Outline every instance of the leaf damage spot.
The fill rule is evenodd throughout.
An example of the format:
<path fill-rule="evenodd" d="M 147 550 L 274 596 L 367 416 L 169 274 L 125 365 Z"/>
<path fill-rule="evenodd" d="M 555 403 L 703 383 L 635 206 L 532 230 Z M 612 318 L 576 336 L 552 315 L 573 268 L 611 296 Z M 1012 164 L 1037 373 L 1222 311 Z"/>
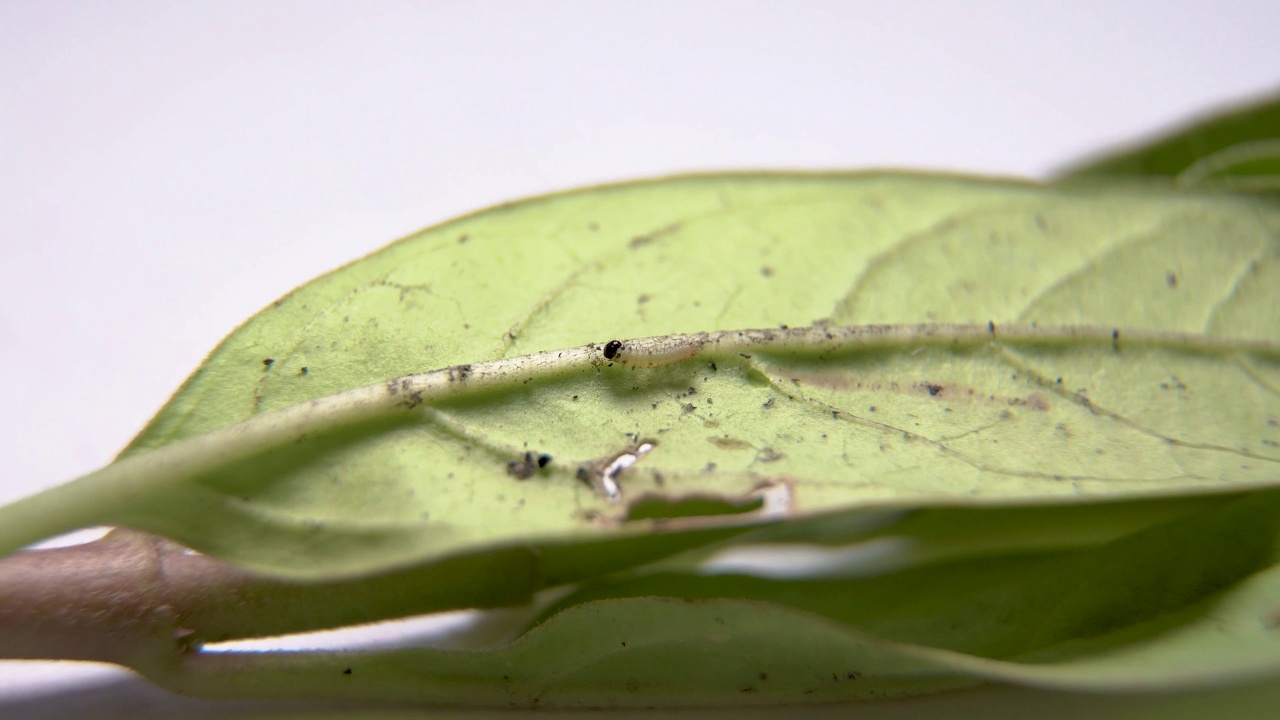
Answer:
<path fill-rule="evenodd" d="M 771 463 L 779 461 L 786 457 L 785 453 L 778 452 L 773 447 L 765 447 L 757 452 L 755 461 L 762 463 Z"/>
<path fill-rule="evenodd" d="M 1049 410 L 1051 406 L 1046 396 L 1040 393 L 1032 393 L 1025 397 L 1012 397 L 981 394 L 972 386 L 933 380 L 922 380 L 907 385 L 891 381 L 861 380 L 847 373 L 803 373 L 788 377 L 797 387 L 806 385 L 845 392 L 854 391 L 877 393 L 886 392 L 922 396 L 955 402 L 973 402 L 1002 403 L 1008 406 L 1023 407 L 1040 412 Z M 867 412 L 876 412 L 876 405 L 870 405 Z M 833 417 L 840 418 L 843 413 L 833 411 Z M 765 408 L 772 406 L 767 402 Z"/>
<path fill-rule="evenodd" d="M 628 247 L 632 249 L 637 249 L 648 245 L 662 237 L 678 231 L 681 227 L 681 223 L 672 223 L 649 233 L 632 237 L 628 242 Z"/>
<path fill-rule="evenodd" d="M 794 482 L 789 479 L 775 479 L 758 484 L 755 490 L 764 501 L 760 513 L 761 517 L 765 519 L 782 519 L 792 515 L 794 507 Z"/>
<path fill-rule="evenodd" d="M 693 494 L 674 497 L 650 493 L 646 493 L 630 503 L 622 519 L 623 523 L 644 520 L 660 521 L 679 519 L 742 515 L 757 512 L 763 505 L 763 499 L 756 495 L 732 498 L 727 498 L 712 494 Z"/>
<path fill-rule="evenodd" d="M 450 382 L 461 382 L 466 380 L 471 373 L 473 368 L 471 364 L 460 364 L 448 368 L 448 378 Z"/>
<path fill-rule="evenodd" d="M 696 493 L 676 496 L 654 493 L 645 493 L 628 504 L 626 511 L 619 518 L 619 522 L 649 521 L 663 528 L 686 528 L 739 523 L 743 521 L 777 520 L 787 517 L 792 513 L 792 480 L 765 480 L 743 495 L 722 495 L 711 493 Z"/>
<path fill-rule="evenodd" d="M 1024 407 L 1037 412 L 1044 412 L 1050 410 L 1050 405 L 1045 396 L 1039 393 L 1032 393 L 1024 398 L 1014 398 L 1009 401 L 1009 405 Z"/>
<path fill-rule="evenodd" d="M 401 377 L 393 378 L 384 383 L 388 396 L 395 397 L 405 394 L 405 399 L 399 402 L 400 406 L 406 409 L 412 409 L 422 404 L 423 400 L 423 390 L 415 387 L 411 377 Z"/>
<path fill-rule="evenodd" d="M 755 448 L 753 444 L 747 441 L 726 436 L 721 437 L 711 436 L 706 439 L 721 449 L 730 450 L 742 450 Z"/>
<path fill-rule="evenodd" d="M 537 467 L 536 463 L 531 452 L 526 452 L 521 459 L 514 460 L 507 462 L 507 473 L 518 480 L 524 480 L 530 478 L 535 474 Z"/>
<path fill-rule="evenodd" d="M 507 473 L 518 480 L 525 480 L 534 476 L 538 470 L 546 468 L 553 460 L 551 455 L 543 453 L 536 454 L 530 451 L 526 451 L 523 456 L 507 463 Z"/>

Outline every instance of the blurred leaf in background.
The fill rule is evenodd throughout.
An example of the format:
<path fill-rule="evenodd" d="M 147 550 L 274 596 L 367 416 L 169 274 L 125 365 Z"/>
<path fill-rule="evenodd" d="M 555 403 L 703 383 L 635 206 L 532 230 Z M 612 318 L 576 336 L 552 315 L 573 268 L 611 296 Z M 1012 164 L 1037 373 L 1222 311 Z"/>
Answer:
<path fill-rule="evenodd" d="M 1170 179 L 1180 188 L 1222 189 L 1269 194 L 1280 192 L 1280 104 L 1271 96 L 1251 103 L 1209 115 L 1151 142 L 1116 152 L 1068 169 L 1059 179 L 1065 182 L 1102 179 Z"/>

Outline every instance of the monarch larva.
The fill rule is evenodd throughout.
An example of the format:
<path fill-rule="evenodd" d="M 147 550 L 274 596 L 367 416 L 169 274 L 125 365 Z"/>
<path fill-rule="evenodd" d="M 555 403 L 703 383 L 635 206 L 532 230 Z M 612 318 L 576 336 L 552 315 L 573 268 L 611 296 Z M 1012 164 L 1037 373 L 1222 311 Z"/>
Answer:
<path fill-rule="evenodd" d="M 692 359 L 702 347 L 702 343 L 687 339 L 670 339 L 665 342 L 640 344 L 634 343 L 625 344 L 618 340 L 612 340 L 605 344 L 603 350 L 604 357 L 608 360 L 639 368 L 652 368 Z"/>

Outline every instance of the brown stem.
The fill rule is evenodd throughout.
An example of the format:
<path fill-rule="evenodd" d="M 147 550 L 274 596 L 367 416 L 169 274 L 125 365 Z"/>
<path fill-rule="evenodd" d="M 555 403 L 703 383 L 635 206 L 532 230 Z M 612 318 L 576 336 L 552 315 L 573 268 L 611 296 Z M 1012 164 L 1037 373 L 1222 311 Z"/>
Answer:
<path fill-rule="evenodd" d="M 165 539 L 134 531 L 116 530 L 101 540 L 73 547 L 22 552 L 0 559 L 0 658 L 83 660 L 117 663 L 145 672 L 170 667 L 205 642 L 307 631 L 451 609 L 505 607 L 527 604 L 538 585 L 538 553 L 528 548 L 496 550 L 473 556 L 461 556 L 368 578 L 305 584 L 260 577 L 184 548 Z"/>
<path fill-rule="evenodd" d="M 188 646 L 189 633 L 181 628 L 176 610 L 167 600 L 159 565 L 165 541 L 141 534 L 116 532 L 94 543 L 59 549 L 21 552 L 0 561 L 0 657 L 16 659 L 60 659 L 110 662 L 138 668 L 175 664 Z"/>

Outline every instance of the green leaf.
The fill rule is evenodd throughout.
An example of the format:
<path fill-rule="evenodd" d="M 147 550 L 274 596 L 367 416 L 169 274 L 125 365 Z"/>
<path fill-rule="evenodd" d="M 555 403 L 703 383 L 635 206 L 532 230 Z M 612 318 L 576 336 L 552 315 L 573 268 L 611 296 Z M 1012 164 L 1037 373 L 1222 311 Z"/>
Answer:
<path fill-rule="evenodd" d="M 1280 193 L 1280 98 L 1274 96 L 1196 120 L 1190 124 L 1152 141 L 1088 162 L 1063 174 L 1060 180 L 1071 181 L 1102 179 L 1171 179 L 1177 187 L 1223 188 L 1240 191 L 1267 193 Z"/>
<path fill-rule="evenodd" d="M 848 549 L 843 567 L 804 567 L 792 553 L 767 567 L 728 563 L 724 554 L 682 569 L 671 563 L 591 582 L 543 612 L 548 617 L 580 604 L 622 597 L 726 598 L 777 603 L 820 615 L 881 638 L 998 659 L 1046 653 L 1057 644 L 1101 636 L 1186 608 L 1273 566 L 1280 537 L 1280 493 L 1269 491 L 1236 498 L 1205 498 L 1197 511 L 1112 537 L 1080 543 L 1080 532 L 1061 533 L 1077 540 L 1052 549 L 1032 542 L 1020 547 L 1012 535 L 1003 549 L 988 542 L 986 552 L 939 555 L 904 521 Z M 955 535 L 984 536 L 992 510 L 971 509 L 948 511 Z M 769 546 L 732 547 L 737 558 L 752 550 L 760 557 Z M 1077 530 L 1086 531 L 1090 513 L 1081 512 Z M 1007 514 L 1041 515 L 1036 509 L 1020 508 Z M 881 554 L 892 562 L 876 562 Z"/>
<path fill-rule="evenodd" d="M 114 465 L 76 482 L 0 510 L 0 547 L 10 548 L 83 525 L 120 524 L 154 532 L 259 572 L 314 581 L 386 572 L 465 553 L 516 546 L 537 548 L 542 562 L 532 589 L 642 563 L 741 532 L 726 526 L 876 505 L 980 504 L 1219 491 L 1275 484 L 1280 453 L 1278 208 L 1257 199 L 1127 190 L 1051 188 L 946 177 L 854 174 L 689 177 L 578 191 L 505 206 L 424 231 L 294 291 L 229 335 Z M 720 330 L 728 334 L 630 343 L 631 353 L 657 348 L 671 364 L 650 369 L 604 359 L 605 340 Z M 627 521 L 628 511 L 656 499 L 711 498 L 715 515 Z M 579 480 L 646 440 L 656 447 L 618 477 L 622 502 Z M 770 502 L 773 515 L 721 513 Z M 732 330 L 786 326 L 738 341 Z M 836 329 L 866 323 L 896 323 L 895 329 Z"/>
<path fill-rule="evenodd" d="M 876 588 L 846 587 L 845 603 L 882 606 L 890 621 L 933 624 L 936 629 L 975 620 L 982 625 L 966 632 L 978 636 L 1016 616 L 1032 634 L 1047 635 L 1043 626 L 1093 622 L 1093 628 L 1075 627 L 1082 639 L 1053 644 L 1035 654 L 1006 647 L 1011 657 L 1001 659 L 872 633 L 827 615 L 742 598 L 620 597 L 574 604 L 528 632 L 510 646 L 468 653 L 427 648 L 378 652 L 329 654 L 204 655 L 150 678 L 163 685 L 188 694 L 235 697 L 365 699 L 483 707 L 586 708 L 815 703 L 894 697 L 959 688 L 994 680 L 1049 688 L 1113 692 L 1200 688 L 1273 679 L 1280 673 L 1280 635 L 1274 631 L 1280 600 L 1280 567 L 1271 564 L 1224 587 L 1202 586 L 1200 598 L 1186 605 L 1151 592 L 1162 584 L 1194 591 L 1195 575 L 1174 567 L 1169 578 L 1146 571 L 1135 584 L 1118 574 L 1129 557 L 1159 563 L 1170 532 L 1137 535 L 1115 563 L 1107 552 L 1094 553 L 1103 572 L 1089 587 L 1073 591 L 1069 584 L 1083 576 L 1068 558 L 1066 574 L 1034 573 L 1013 584 L 988 584 L 991 573 L 913 588 L 906 606 L 890 607 L 900 598 L 867 598 Z M 1169 529 L 1206 539 L 1214 532 L 1229 530 L 1207 555 L 1228 559 L 1231 539 L 1247 535 L 1275 561 L 1278 493 L 1270 492 L 1225 505 L 1194 524 Z M 1109 630 L 1098 620 L 1119 616 L 1067 607 L 1071 602 L 1107 600 L 1106 583 L 1116 584 L 1137 620 Z M 1041 595 L 1041 607 L 1013 609 L 1027 593 Z M 984 589 L 983 601 L 971 606 L 963 589 Z M 1209 562 L 1197 568 L 1213 576 Z M 1155 602 L 1143 611 L 1142 600 Z"/>

